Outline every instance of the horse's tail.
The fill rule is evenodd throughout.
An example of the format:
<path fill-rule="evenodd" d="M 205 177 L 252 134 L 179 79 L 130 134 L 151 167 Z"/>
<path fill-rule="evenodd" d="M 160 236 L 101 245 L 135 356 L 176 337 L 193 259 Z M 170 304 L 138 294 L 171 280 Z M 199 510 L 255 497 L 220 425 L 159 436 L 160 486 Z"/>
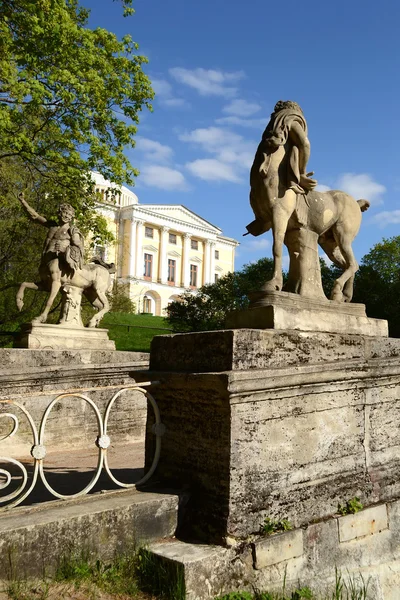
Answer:
<path fill-rule="evenodd" d="M 91 261 L 92 263 L 100 265 L 105 268 L 107 269 L 110 274 L 114 274 L 116 272 L 115 263 L 108 263 L 104 262 L 101 258 L 97 257 L 93 257 Z"/>
<path fill-rule="evenodd" d="M 359 199 L 361 200 L 357 200 L 357 202 L 360 208 L 361 212 L 365 212 L 370 206 L 370 202 L 369 201 L 364 199 Z"/>

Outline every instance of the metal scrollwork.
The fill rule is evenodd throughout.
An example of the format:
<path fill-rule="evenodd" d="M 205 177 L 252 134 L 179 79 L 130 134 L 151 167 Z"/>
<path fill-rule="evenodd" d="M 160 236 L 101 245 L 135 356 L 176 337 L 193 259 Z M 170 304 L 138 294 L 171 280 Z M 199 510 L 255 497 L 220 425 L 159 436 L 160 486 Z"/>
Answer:
<path fill-rule="evenodd" d="M 5 463 L 18 468 L 21 473 L 21 481 L 15 490 L 0 498 L 0 504 L 8 503 L 6 507 L 7 509 L 20 504 L 29 496 L 39 478 L 51 494 L 58 499 L 70 499 L 88 494 L 96 484 L 101 474 L 103 467 L 112 481 L 121 488 L 132 488 L 145 482 L 151 477 L 155 470 L 159 461 L 161 446 L 161 438 L 165 430 L 164 426 L 161 422 L 159 410 L 154 398 L 145 388 L 138 385 L 133 385 L 119 390 L 112 396 L 107 405 L 103 417 L 94 401 L 84 393 L 61 393 L 49 403 L 40 422 L 39 429 L 37 429 L 32 417 L 24 406 L 13 400 L 0 400 L 0 404 L 17 407 L 26 417 L 32 433 L 32 442 L 31 453 L 34 463 L 32 481 L 28 485 L 28 473 L 24 465 L 18 460 L 8 457 L 0 457 L 0 463 Z M 49 484 L 44 471 L 44 464 L 46 456 L 45 435 L 47 421 L 50 414 L 55 405 L 67 398 L 82 400 L 90 406 L 95 414 L 97 423 L 97 436 L 95 443 L 98 450 L 98 456 L 97 465 L 91 480 L 81 491 L 73 494 L 65 495 L 58 492 Z M 110 446 L 111 441 L 107 431 L 110 413 L 116 400 L 126 391 L 137 391 L 143 394 L 153 409 L 155 417 L 153 432 L 156 436 L 156 444 L 155 453 L 152 464 L 148 472 L 136 483 L 125 483 L 118 480 L 113 474 L 108 463 L 107 451 Z M 10 438 L 16 433 L 19 427 L 19 418 L 13 413 L 5 412 L 0 414 L 0 418 L 7 418 L 11 420 L 11 430 L 0 438 L 0 442 Z M 0 468 L 0 490 L 6 489 L 14 479 L 12 473 L 5 468 Z M 151 385 L 147 383 L 142 385 Z"/>

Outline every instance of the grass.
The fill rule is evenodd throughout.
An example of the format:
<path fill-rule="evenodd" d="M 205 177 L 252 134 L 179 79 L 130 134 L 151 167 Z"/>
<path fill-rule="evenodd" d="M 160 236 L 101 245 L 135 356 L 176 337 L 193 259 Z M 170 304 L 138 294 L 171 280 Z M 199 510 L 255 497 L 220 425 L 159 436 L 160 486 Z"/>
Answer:
<path fill-rule="evenodd" d="M 183 570 L 173 561 L 164 561 L 144 548 L 115 557 L 109 562 L 93 559 L 89 552 L 77 554 L 70 552 L 61 558 L 54 576 L 35 580 L 23 580 L 16 571 L 5 589 L 0 591 L 0 600 L 178 600 L 185 600 L 186 596 Z M 308 587 L 299 587 L 291 592 L 286 592 L 286 574 L 283 581 L 281 592 L 263 592 L 255 589 L 251 592 L 234 592 L 218 597 L 213 600 L 372 600 L 368 593 L 369 579 L 366 583 L 361 575 L 344 577 L 336 568 L 335 584 L 322 595 L 317 594 Z"/>
<path fill-rule="evenodd" d="M 115 341 L 117 350 L 150 352 L 150 342 L 155 335 L 159 335 L 171 333 L 170 327 L 163 317 L 159 317 L 150 315 L 140 315 L 124 313 L 107 313 L 99 326 L 109 330 L 109 338 Z"/>
<path fill-rule="evenodd" d="M 217 600 L 373 600 L 368 594 L 369 580 L 365 582 L 361 574 L 357 577 L 353 576 L 349 576 L 346 580 L 336 568 L 335 573 L 335 583 L 333 589 L 328 591 L 322 596 L 314 592 L 308 587 L 302 587 L 288 593 L 285 592 L 285 581 L 284 579 L 282 592 L 278 593 L 261 592 L 256 590 L 252 593 L 248 592 L 234 592 L 214 599 Z"/>

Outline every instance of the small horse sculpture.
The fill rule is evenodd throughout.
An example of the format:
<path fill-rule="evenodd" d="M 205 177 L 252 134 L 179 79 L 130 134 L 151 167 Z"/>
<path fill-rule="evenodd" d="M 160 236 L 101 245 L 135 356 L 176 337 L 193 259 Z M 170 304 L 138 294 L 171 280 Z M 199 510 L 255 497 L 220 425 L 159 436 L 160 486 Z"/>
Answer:
<path fill-rule="evenodd" d="M 31 322 L 35 324 L 45 323 L 58 292 L 73 288 L 81 291 L 98 311 L 89 322 L 88 327 L 96 327 L 102 318 L 109 310 L 109 304 L 106 294 L 111 285 L 110 273 L 115 272 L 115 265 L 105 263 L 100 259 L 93 259 L 92 264 L 83 264 L 83 236 L 77 227 L 73 225 L 75 212 L 71 204 L 61 204 L 58 213 L 58 220 L 49 219 L 35 211 L 26 201 L 23 193 L 19 193 L 18 199 L 31 220 L 41 225 L 47 229 L 47 234 L 42 254 L 39 270 L 40 281 L 36 282 L 25 282 L 21 284 L 16 297 L 17 308 L 22 311 L 25 288 L 48 292 L 49 296 L 44 309 L 42 313 Z M 61 318 L 61 323 L 65 322 L 66 318 L 65 313 Z M 80 316 L 76 319 L 80 323 Z"/>
<path fill-rule="evenodd" d="M 111 288 L 111 278 L 110 274 L 114 269 L 113 263 L 107 268 L 99 264 L 90 263 L 83 265 L 81 270 L 75 271 L 73 276 L 61 275 L 60 282 L 61 290 L 64 285 L 78 288 L 82 290 L 84 295 L 98 311 L 88 323 L 88 327 L 97 327 L 104 315 L 108 312 L 110 307 L 106 292 Z M 52 281 L 49 276 L 48 278 L 37 282 L 26 282 L 22 283 L 18 291 L 16 298 L 17 307 L 22 310 L 24 303 L 24 295 L 25 289 L 31 289 L 50 293 L 52 288 Z M 43 313 L 32 321 L 32 324 L 45 323 L 52 305 L 47 303 Z"/>
<path fill-rule="evenodd" d="M 331 299 L 338 302 L 345 301 L 350 302 L 353 294 L 354 275 L 359 268 L 352 249 L 352 243 L 359 230 L 361 222 L 361 213 L 370 206 L 367 200 L 356 200 L 345 192 L 335 190 L 326 192 L 313 191 L 317 183 L 306 170 L 307 163 L 310 153 L 310 145 L 307 135 L 307 125 L 301 109 L 298 104 L 290 101 L 285 102 L 279 101 L 276 106 L 257 150 L 250 175 L 250 202 L 256 219 L 247 226 L 248 233 L 257 236 L 272 228 L 274 269 L 273 278 L 264 284 L 262 291 L 280 291 L 283 285 L 282 266 L 282 251 L 286 233 L 303 227 L 317 234 L 318 242 L 333 263 L 343 269 L 343 273 L 334 283 Z"/>

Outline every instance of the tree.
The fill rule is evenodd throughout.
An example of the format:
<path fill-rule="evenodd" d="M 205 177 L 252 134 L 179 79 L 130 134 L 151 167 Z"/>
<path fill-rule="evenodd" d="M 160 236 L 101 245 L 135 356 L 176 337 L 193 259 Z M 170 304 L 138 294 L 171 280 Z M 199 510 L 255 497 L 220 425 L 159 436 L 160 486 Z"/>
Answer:
<path fill-rule="evenodd" d="M 8 0 L 0 3 L 0 294 L 0 328 L 13 329 L 16 322 L 28 320 L 43 300 L 39 295 L 22 315 L 17 315 L 14 299 L 17 282 L 36 279 L 40 253 L 43 243 L 43 232 L 29 224 L 17 200 L 18 191 L 24 191 L 29 203 L 46 216 L 54 217 L 60 201 L 67 201 L 75 207 L 79 227 L 84 232 L 93 231 L 92 243 L 111 241 L 104 219 L 94 210 L 96 198 L 89 171 L 96 170 L 117 185 L 124 183 L 132 184 L 137 173 L 124 152 L 126 146 L 133 146 L 140 112 L 144 106 L 149 108 L 153 93 L 149 80 L 142 70 L 147 59 L 137 53 L 138 46 L 128 35 L 119 40 L 113 33 L 101 28 L 93 30 L 87 27 L 89 12 L 78 4 L 78 0 Z M 132 14 L 132 0 L 123 0 L 124 14 Z"/>
<path fill-rule="evenodd" d="M 389 332 L 392 337 L 400 337 L 400 235 L 388 239 L 384 239 L 373 247 L 362 259 L 360 268 L 355 277 L 355 289 L 353 301 L 366 304 L 367 315 L 371 317 L 385 319 L 389 321 Z"/>
<path fill-rule="evenodd" d="M 220 329 L 224 327 L 225 320 L 229 311 L 247 308 L 249 304 L 248 293 L 259 290 L 263 283 L 272 277 L 273 271 L 273 260 L 264 257 L 255 263 L 245 265 L 241 271 L 230 273 L 222 277 L 215 283 L 202 286 L 196 295 L 189 292 L 184 293 L 178 301 L 171 302 L 167 309 L 167 320 L 175 331 L 199 331 Z"/>
<path fill-rule="evenodd" d="M 93 30 L 87 27 L 89 11 L 79 5 L 77 0 L 10 0 L 0 3 L 0 161 L 9 158 L 18 159 L 33 176 L 48 179 L 62 188 L 86 195 L 88 170 L 99 170 L 105 178 L 117 183 L 133 183 L 133 178 L 137 173 L 124 153 L 125 147 L 133 144 L 139 114 L 143 105 L 148 107 L 153 94 L 149 80 L 141 68 L 148 59 L 136 54 L 138 47 L 128 34 L 120 40 L 112 33 L 100 28 Z"/>

